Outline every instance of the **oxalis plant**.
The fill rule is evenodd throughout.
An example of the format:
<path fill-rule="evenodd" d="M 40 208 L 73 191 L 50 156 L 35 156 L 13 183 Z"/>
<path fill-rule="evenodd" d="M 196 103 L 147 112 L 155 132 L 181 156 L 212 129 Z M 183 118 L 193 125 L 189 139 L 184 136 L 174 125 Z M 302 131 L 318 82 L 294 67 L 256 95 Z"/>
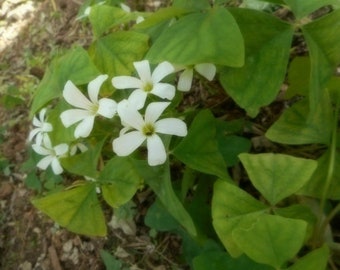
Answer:
<path fill-rule="evenodd" d="M 338 0 L 296 0 L 240 1 L 174 0 L 171 5 L 152 13 L 131 11 L 123 2 L 113 1 L 87 1 L 81 9 L 79 18 L 91 24 L 94 41 L 85 49 L 76 45 L 53 61 L 36 91 L 31 107 L 33 127 L 29 137 L 31 144 L 30 163 L 38 168 L 29 173 L 26 183 L 40 192 L 31 202 L 67 230 L 90 236 L 106 236 L 107 230 L 102 205 L 107 204 L 116 210 L 132 201 L 135 194 L 144 189 L 151 189 L 156 197 L 145 218 L 146 225 L 158 231 L 169 231 L 182 235 L 184 258 L 192 269 L 336 269 L 340 247 L 337 241 L 336 218 L 340 209 L 340 139 L 338 129 L 339 115 L 340 13 Z M 267 127 L 261 128 L 256 121 L 266 116 L 266 107 L 274 101 L 284 105 L 281 115 Z M 268 147 L 255 148 L 253 133 L 267 142 Z M 209 96 L 214 100 L 212 104 L 201 98 Z"/>

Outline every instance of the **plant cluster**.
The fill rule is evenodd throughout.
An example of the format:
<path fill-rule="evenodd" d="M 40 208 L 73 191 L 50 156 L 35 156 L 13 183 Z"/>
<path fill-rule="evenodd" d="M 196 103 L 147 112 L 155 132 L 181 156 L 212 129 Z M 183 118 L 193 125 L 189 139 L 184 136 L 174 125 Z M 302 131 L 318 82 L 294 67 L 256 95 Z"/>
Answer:
<path fill-rule="evenodd" d="M 35 94 L 31 108 L 34 128 L 28 137 L 32 143 L 31 157 L 28 163 L 42 170 L 38 179 L 35 170 L 29 174 L 26 183 L 41 192 L 42 196 L 32 199 L 33 204 L 61 225 L 76 233 L 95 236 L 107 235 L 106 221 L 100 204 L 101 198 L 113 208 L 124 207 L 141 188 L 150 188 L 157 198 L 145 217 L 145 224 L 158 231 L 171 231 L 182 235 L 185 261 L 195 270 L 216 269 L 316 269 L 335 268 L 338 260 L 334 254 L 339 249 L 332 221 L 340 209 L 340 163 L 338 123 L 339 119 L 340 5 L 338 0 L 317 0 L 309 1 L 289 0 L 245 1 L 241 4 L 226 0 L 174 0 L 170 6 L 152 13 L 132 11 L 119 0 L 105 1 L 87 1 L 81 9 L 79 18 L 90 22 L 94 36 L 93 41 L 87 49 L 75 45 L 69 52 L 56 58 L 49 67 Z M 262 135 L 276 147 L 256 152 L 246 132 L 254 128 L 254 120 L 263 108 L 276 100 L 280 93 L 285 108 L 282 114 Z M 231 118 L 224 100 L 210 108 L 201 104 L 185 102 L 188 95 L 203 92 L 208 94 L 222 88 L 225 96 L 229 97 L 246 113 Z M 76 176 L 76 180 L 66 187 L 60 175 Z M 286 21 L 275 15 L 282 11 L 287 12 Z M 297 53 L 302 45 L 304 53 Z M 241 176 L 234 172 L 241 169 Z"/>

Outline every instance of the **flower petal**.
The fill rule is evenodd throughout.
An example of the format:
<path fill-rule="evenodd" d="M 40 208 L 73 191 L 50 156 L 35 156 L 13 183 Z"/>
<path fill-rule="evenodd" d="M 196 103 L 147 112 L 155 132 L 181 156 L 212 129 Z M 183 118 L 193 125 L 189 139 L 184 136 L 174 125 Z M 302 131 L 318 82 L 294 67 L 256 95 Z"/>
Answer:
<path fill-rule="evenodd" d="M 147 96 L 147 93 L 144 91 L 140 89 L 137 89 L 131 93 L 128 99 L 128 101 L 132 107 L 136 108 L 138 110 L 144 107 Z"/>
<path fill-rule="evenodd" d="M 170 84 L 164 83 L 159 83 L 155 84 L 151 92 L 153 94 L 164 99 L 172 100 L 175 95 L 175 92 L 176 90 L 174 86 Z"/>
<path fill-rule="evenodd" d="M 170 102 L 152 102 L 154 103 L 150 103 L 146 109 L 145 114 L 145 123 L 155 123 L 156 121 L 168 106 L 169 106 Z"/>
<path fill-rule="evenodd" d="M 59 160 L 56 157 L 52 160 L 51 165 L 52 169 L 54 173 L 54 174 L 58 175 L 62 173 L 63 171 L 63 169 L 60 164 Z"/>
<path fill-rule="evenodd" d="M 32 130 L 31 130 L 29 134 L 28 139 L 29 141 L 33 141 L 32 140 L 39 132 L 41 132 L 40 128 L 36 128 Z"/>
<path fill-rule="evenodd" d="M 34 144 L 33 143 L 32 148 L 37 154 L 42 155 L 44 156 L 51 155 L 51 150 L 47 149 L 44 147 L 38 144 Z"/>
<path fill-rule="evenodd" d="M 112 85 L 117 89 L 133 89 L 142 88 L 143 84 L 143 83 L 140 79 L 130 76 L 118 76 L 112 78 Z"/>
<path fill-rule="evenodd" d="M 67 144 L 63 143 L 64 144 L 60 144 L 54 147 L 54 150 L 57 156 L 60 156 L 66 154 L 69 148 L 69 146 Z"/>
<path fill-rule="evenodd" d="M 44 132 L 51 132 L 53 130 L 53 126 L 49 123 L 48 122 L 44 122 L 43 124 L 42 122 L 41 131 Z"/>
<path fill-rule="evenodd" d="M 192 85 L 193 73 L 193 69 L 189 68 L 187 69 L 186 69 L 180 74 L 177 87 L 179 91 L 189 91 Z"/>
<path fill-rule="evenodd" d="M 201 63 L 203 64 L 198 64 L 194 67 L 197 72 L 204 77 L 210 81 L 213 79 L 216 73 L 216 66 L 214 64 L 208 63 Z"/>
<path fill-rule="evenodd" d="M 71 105 L 76 106 L 74 107 L 85 109 L 89 111 L 92 105 L 92 104 L 87 98 L 71 81 L 67 81 L 67 82 L 65 85 L 63 92 L 63 96 L 66 101 Z"/>
<path fill-rule="evenodd" d="M 121 119 L 121 121 L 125 126 L 129 126 L 134 128 L 138 130 L 142 130 L 141 129 L 144 124 L 144 122 L 143 118 L 136 108 L 132 108 L 131 106 L 118 106 L 118 113 Z"/>
<path fill-rule="evenodd" d="M 40 110 L 39 114 L 39 118 L 40 122 L 44 122 L 47 109 L 45 108 L 44 108 Z"/>
<path fill-rule="evenodd" d="M 161 63 L 154 69 L 154 70 L 152 74 L 152 81 L 153 83 L 157 83 L 161 81 L 162 79 L 175 71 L 175 69 L 173 65 L 166 61 L 165 61 Z"/>
<path fill-rule="evenodd" d="M 61 113 L 60 117 L 63 124 L 66 128 L 84 119 L 93 115 L 90 111 L 85 110 L 81 109 L 70 109 Z"/>
<path fill-rule="evenodd" d="M 138 75 L 143 83 L 152 81 L 150 67 L 149 61 L 147 60 L 141 60 L 143 61 L 135 62 L 133 64 L 134 66 L 138 74 Z"/>
<path fill-rule="evenodd" d="M 154 166 L 162 164 L 166 161 L 167 156 L 165 150 L 164 145 L 159 136 L 157 135 L 152 135 L 154 136 L 147 137 L 148 161 L 148 163 L 150 166 Z"/>
<path fill-rule="evenodd" d="M 99 107 L 97 112 L 98 114 L 108 118 L 112 118 L 115 114 L 117 109 L 117 104 L 114 100 L 107 98 L 103 98 L 99 100 Z"/>
<path fill-rule="evenodd" d="M 182 137 L 187 135 L 187 128 L 186 124 L 182 120 L 174 118 L 165 118 L 167 119 L 162 119 L 156 122 L 155 125 L 155 131 L 158 133 L 167 134 L 171 135 L 182 136 Z"/>
<path fill-rule="evenodd" d="M 52 162 L 54 158 L 55 157 L 48 155 L 50 156 L 47 156 L 42 159 L 37 163 L 37 167 L 43 170 L 47 170 L 46 169 Z"/>
<path fill-rule="evenodd" d="M 126 156 L 130 154 L 138 148 L 143 142 L 146 138 L 141 132 L 137 131 L 134 131 L 127 133 L 113 140 L 112 147 L 113 145 L 113 151 L 119 156 Z"/>
<path fill-rule="evenodd" d="M 100 75 L 97 77 L 88 84 L 88 94 L 91 102 L 96 104 L 98 101 L 98 97 L 100 88 L 103 83 L 108 77 L 108 75 Z"/>
<path fill-rule="evenodd" d="M 34 117 L 32 122 L 33 126 L 37 127 L 41 127 L 41 121 L 36 117 Z"/>
<path fill-rule="evenodd" d="M 95 117 L 94 116 L 90 116 L 86 118 L 82 120 L 83 121 L 79 123 L 75 130 L 74 134 L 75 138 L 83 137 L 84 138 L 89 136 L 93 128 L 94 122 Z"/>

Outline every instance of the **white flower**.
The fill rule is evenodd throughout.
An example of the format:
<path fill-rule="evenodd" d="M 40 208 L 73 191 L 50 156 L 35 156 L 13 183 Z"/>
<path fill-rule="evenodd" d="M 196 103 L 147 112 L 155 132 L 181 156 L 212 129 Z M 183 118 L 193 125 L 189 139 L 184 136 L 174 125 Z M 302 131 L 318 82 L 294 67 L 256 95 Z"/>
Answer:
<path fill-rule="evenodd" d="M 120 3 L 120 5 L 121 9 L 125 11 L 127 13 L 131 13 L 131 8 L 127 5 L 123 3 Z M 142 16 L 138 16 L 136 19 L 136 24 L 140 23 L 145 20 L 144 19 Z"/>
<path fill-rule="evenodd" d="M 111 118 L 115 115 L 116 111 L 117 103 L 113 100 L 107 98 L 103 98 L 98 101 L 99 90 L 102 84 L 108 77 L 107 75 L 100 75 L 88 84 L 88 91 L 89 99 L 82 94 L 82 93 L 71 81 L 67 81 L 63 91 L 63 95 L 65 99 L 69 104 L 74 106 L 79 109 L 72 109 L 64 111 L 60 116 L 61 120 L 65 127 L 68 127 L 75 123 L 80 122 L 76 128 L 74 134 L 75 138 L 84 137 L 88 137 L 91 132 L 93 128 L 95 116 L 99 115 L 103 116 L 107 118 Z"/>
<path fill-rule="evenodd" d="M 44 108 L 39 112 L 39 116 L 38 118 L 36 117 L 33 118 L 33 126 L 35 127 L 34 129 L 30 131 L 28 139 L 30 141 L 32 141 L 35 136 L 35 143 L 40 145 L 42 143 L 43 139 L 43 137 L 47 135 L 47 133 L 52 131 L 53 129 L 52 125 L 49 123 L 45 121 L 45 117 L 47 109 L 45 108 Z"/>
<path fill-rule="evenodd" d="M 167 155 L 163 143 L 157 133 L 181 136 L 187 136 L 187 129 L 186 125 L 182 120 L 174 118 L 168 118 L 157 120 L 170 103 L 168 102 L 154 102 L 149 104 L 146 110 L 144 119 L 137 109 L 130 106 L 122 106 L 118 107 L 118 113 L 120 116 L 123 123 L 125 123 L 134 130 L 127 133 L 120 134 L 120 136 L 113 140 L 113 151 L 119 156 L 126 156 L 130 154 L 135 150 L 146 140 L 148 153 L 148 162 L 150 166 L 153 166 L 163 164 L 166 160 Z"/>
<path fill-rule="evenodd" d="M 174 72 L 174 67 L 168 62 L 163 62 L 159 64 L 151 74 L 149 62 L 147 59 L 142 61 L 136 62 L 133 63 L 136 70 L 138 74 L 140 79 L 130 76 L 118 76 L 113 78 L 112 81 L 113 86 L 118 89 L 135 89 L 128 99 L 130 103 L 138 109 L 143 108 L 147 95 L 151 93 L 161 98 L 171 100 L 175 95 L 175 88 L 173 85 L 166 83 L 159 82 L 165 77 L 173 72 Z"/>
<path fill-rule="evenodd" d="M 88 148 L 85 144 L 79 142 L 77 143 L 76 143 L 72 145 L 71 144 L 70 151 L 70 155 L 72 156 L 76 154 L 79 149 L 81 153 L 85 152 L 89 149 Z"/>
<path fill-rule="evenodd" d="M 184 70 L 179 77 L 177 88 L 181 91 L 189 91 L 191 87 L 192 83 L 193 75 L 193 71 L 194 69 L 201 75 L 210 81 L 213 79 L 216 73 L 216 69 L 215 65 L 208 63 L 203 63 L 201 64 L 197 64 L 192 67 L 178 68 L 179 70 L 184 69 Z"/>
<path fill-rule="evenodd" d="M 57 145 L 58 146 L 53 147 L 50 140 L 48 136 L 45 136 L 42 145 L 35 144 L 31 146 L 35 152 L 41 155 L 46 156 L 40 160 L 37 165 L 37 167 L 43 170 L 44 170 L 48 169 L 46 168 L 51 165 L 53 172 L 57 175 L 62 173 L 63 169 L 60 164 L 59 159 L 60 158 L 64 156 L 67 152 L 69 147 L 65 143 Z"/>

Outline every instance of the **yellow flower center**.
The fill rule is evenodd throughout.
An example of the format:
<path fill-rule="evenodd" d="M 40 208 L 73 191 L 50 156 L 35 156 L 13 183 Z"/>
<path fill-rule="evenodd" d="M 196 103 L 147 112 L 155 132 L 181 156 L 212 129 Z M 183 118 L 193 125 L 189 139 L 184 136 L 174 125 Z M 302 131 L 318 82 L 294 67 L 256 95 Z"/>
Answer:
<path fill-rule="evenodd" d="M 146 82 L 143 87 L 143 90 L 146 92 L 151 92 L 153 88 L 153 83 L 151 82 Z"/>
<path fill-rule="evenodd" d="M 145 136 L 151 136 L 155 133 L 155 129 L 153 124 L 147 123 L 143 126 L 142 131 Z"/>
<path fill-rule="evenodd" d="M 99 104 L 97 102 L 96 104 L 92 104 L 91 109 L 90 107 L 90 112 L 94 115 L 96 115 L 99 108 Z"/>

